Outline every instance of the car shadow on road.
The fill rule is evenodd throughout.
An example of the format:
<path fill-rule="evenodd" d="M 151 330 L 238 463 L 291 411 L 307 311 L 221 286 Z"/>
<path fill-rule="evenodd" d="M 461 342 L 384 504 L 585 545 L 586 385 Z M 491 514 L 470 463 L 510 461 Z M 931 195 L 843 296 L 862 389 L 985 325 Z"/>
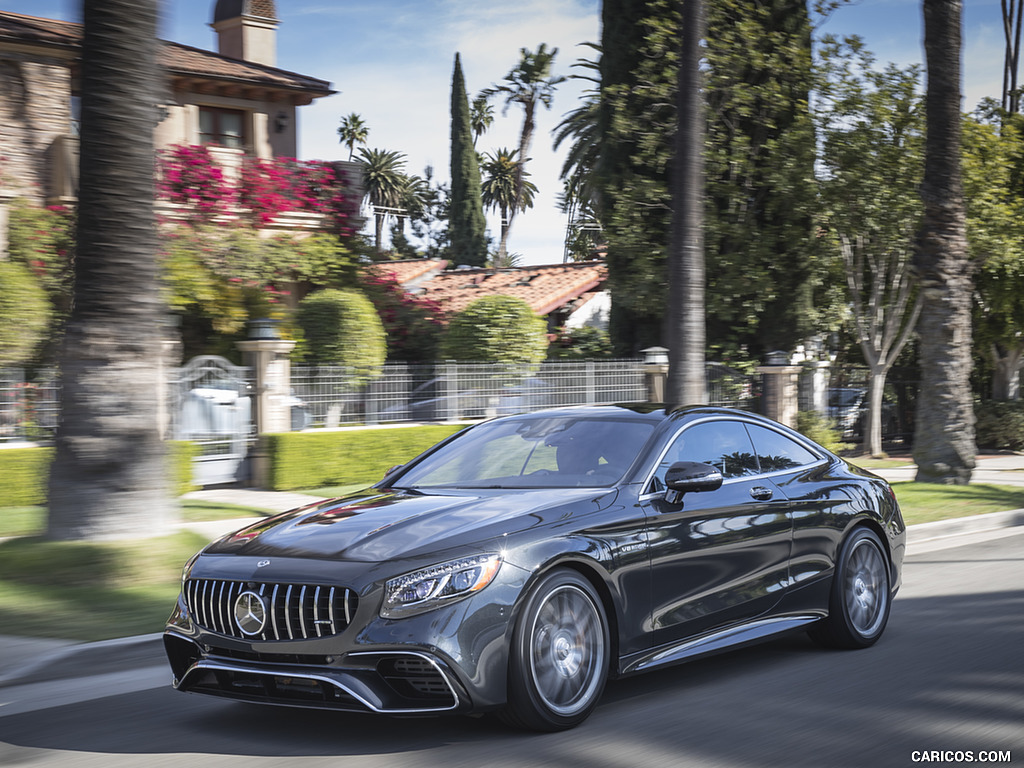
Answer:
<path fill-rule="evenodd" d="M 1024 644 L 1024 590 L 937 597 L 900 599 L 884 638 L 875 648 L 854 652 L 820 650 L 803 634 L 789 635 L 758 645 L 633 678 L 611 681 L 594 716 L 575 731 L 531 736 L 510 730 L 493 719 L 464 717 L 408 719 L 243 704 L 157 689 L 0 719 L 0 763 L 37 756 L 36 749 L 120 755 L 211 755 L 358 758 L 360 767 L 450 765 L 456 749 L 459 764 L 521 765 L 556 764 L 568 768 L 701 764 L 776 766 L 813 765 L 907 765 L 913 749 L 1024 749 L 1024 669 L 1019 656 Z"/>

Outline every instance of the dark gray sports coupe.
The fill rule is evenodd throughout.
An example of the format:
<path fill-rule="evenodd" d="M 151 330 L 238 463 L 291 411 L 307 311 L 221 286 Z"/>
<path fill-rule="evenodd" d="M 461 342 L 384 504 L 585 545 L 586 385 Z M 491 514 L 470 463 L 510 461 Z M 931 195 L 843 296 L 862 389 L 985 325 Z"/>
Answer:
<path fill-rule="evenodd" d="M 609 677 L 633 674 L 801 627 L 826 646 L 867 648 L 882 635 L 900 579 L 906 529 L 889 484 L 775 422 L 744 412 L 705 407 L 675 409 L 610 406 L 561 409 L 495 419 L 465 429 L 357 494 L 284 513 L 213 542 L 185 565 L 180 598 L 165 631 L 166 648 L 177 689 L 249 701 L 405 715 L 496 710 L 506 721 L 529 729 L 556 730 L 575 726 L 592 712 Z"/>

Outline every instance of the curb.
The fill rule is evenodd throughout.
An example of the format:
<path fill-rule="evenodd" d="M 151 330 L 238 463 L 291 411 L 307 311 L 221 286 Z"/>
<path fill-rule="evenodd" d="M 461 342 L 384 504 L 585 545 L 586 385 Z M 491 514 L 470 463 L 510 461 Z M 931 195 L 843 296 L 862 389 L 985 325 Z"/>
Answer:
<path fill-rule="evenodd" d="M 144 635 L 124 637 L 95 642 L 69 645 L 41 656 L 19 669 L 0 675 L 0 688 L 31 683 L 90 676 L 164 664 L 162 632 Z M 1024 526 L 1024 509 L 1008 511 L 907 526 L 908 552 L 914 545 L 963 535 Z"/>

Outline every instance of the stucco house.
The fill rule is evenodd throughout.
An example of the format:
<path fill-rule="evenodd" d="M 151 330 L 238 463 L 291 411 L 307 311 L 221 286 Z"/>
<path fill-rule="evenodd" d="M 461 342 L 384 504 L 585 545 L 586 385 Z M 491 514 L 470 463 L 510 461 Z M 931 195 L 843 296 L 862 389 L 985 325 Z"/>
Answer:
<path fill-rule="evenodd" d="M 298 108 L 334 93 L 329 82 L 276 67 L 277 12 L 274 0 L 216 0 L 211 21 L 219 50 L 215 52 L 163 40 L 159 57 L 166 76 L 164 97 L 157 106 L 159 123 L 153 136 L 157 149 L 179 144 L 207 144 L 230 178 L 246 154 L 262 159 L 297 156 Z M 77 163 L 78 75 L 82 30 L 80 24 L 0 11 L 0 193 L 4 198 L 25 197 L 39 204 L 73 204 L 77 191 Z M 358 187 L 358 169 L 346 168 L 354 183 Z M 0 219 L 0 247 L 6 230 Z"/>

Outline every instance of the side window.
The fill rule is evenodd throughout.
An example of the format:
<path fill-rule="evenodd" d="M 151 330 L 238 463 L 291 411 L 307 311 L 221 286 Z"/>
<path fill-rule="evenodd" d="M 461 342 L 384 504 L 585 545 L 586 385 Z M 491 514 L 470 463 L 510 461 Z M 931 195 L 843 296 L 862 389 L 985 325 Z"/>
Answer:
<path fill-rule="evenodd" d="M 759 470 L 757 458 L 743 424 L 735 421 L 717 420 L 698 424 L 688 428 L 675 438 L 659 465 L 651 484 L 650 493 L 665 489 L 664 478 L 669 466 L 680 461 L 690 461 L 706 463 L 717 467 L 726 479 L 758 474 Z"/>
<path fill-rule="evenodd" d="M 791 469 L 813 463 L 820 458 L 814 453 L 777 431 L 749 423 L 747 427 L 759 460 L 762 472 L 773 472 Z"/>

